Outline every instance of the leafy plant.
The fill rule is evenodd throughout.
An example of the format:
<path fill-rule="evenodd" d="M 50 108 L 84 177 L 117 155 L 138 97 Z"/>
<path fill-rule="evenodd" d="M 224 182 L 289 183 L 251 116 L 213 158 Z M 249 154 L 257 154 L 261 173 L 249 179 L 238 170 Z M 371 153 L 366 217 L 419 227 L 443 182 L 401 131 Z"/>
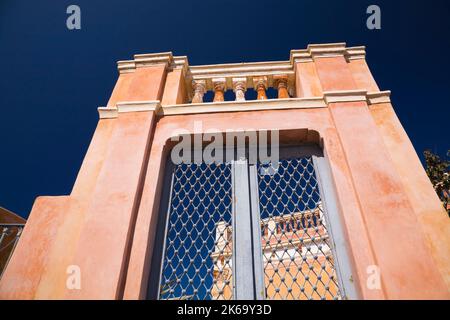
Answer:
<path fill-rule="evenodd" d="M 425 150 L 424 154 L 426 165 L 426 172 L 433 185 L 435 190 L 443 204 L 448 213 L 450 218 L 450 174 L 449 170 L 450 166 L 450 162 L 449 159 L 442 159 L 437 155 L 428 150 Z M 450 158 L 450 149 L 447 153 L 447 158 Z"/>

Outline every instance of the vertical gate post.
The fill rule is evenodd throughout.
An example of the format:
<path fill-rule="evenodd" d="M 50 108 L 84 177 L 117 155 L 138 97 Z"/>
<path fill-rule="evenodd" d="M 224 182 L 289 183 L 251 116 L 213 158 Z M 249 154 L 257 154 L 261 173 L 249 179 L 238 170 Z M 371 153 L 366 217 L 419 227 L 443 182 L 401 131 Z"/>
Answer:
<path fill-rule="evenodd" d="M 254 287 L 252 261 L 253 256 L 252 243 L 252 235 L 251 231 L 252 225 L 251 217 L 250 196 L 248 182 L 249 182 L 248 161 L 242 158 L 232 162 L 232 166 L 233 174 L 232 178 L 233 184 L 233 215 L 234 243 L 233 247 L 234 255 L 234 264 L 233 271 L 234 277 L 235 299 L 240 300 L 250 300 L 255 298 Z"/>

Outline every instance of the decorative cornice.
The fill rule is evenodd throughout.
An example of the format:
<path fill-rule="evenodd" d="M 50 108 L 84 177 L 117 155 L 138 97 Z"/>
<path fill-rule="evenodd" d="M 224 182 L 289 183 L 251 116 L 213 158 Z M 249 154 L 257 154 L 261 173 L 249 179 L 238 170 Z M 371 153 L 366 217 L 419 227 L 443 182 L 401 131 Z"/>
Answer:
<path fill-rule="evenodd" d="M 169 67 L 172 70 L 177 69 L 181 69 L 183 73 L 184 76 L 186 76 L 188 72 L 189 68 L 189 65 L 187 56 L 175 56 L 174 55 L 173 60 Z"/>
<path fill-rule="evenodd" d="M 365 102 L 370 105 L 385 103 L 390 103 L 390 91 L 370 92 L 363 90 L 343 90 L 341 91 L 326 91 L 322 97 L 296 98 L 277 99 L 238 101 L 225 101 L 205 103 L 193 103 L 187 104 L 165 105 L 161 106 L 160 101 L 141 101 L 119 102 L 113 107 L 99 107 L 98 110 L 100 119 L 110 119 L 117 118 L 120 113 L 152 111 L 161 116 L 179 115 L 188 114 L 214 113 L 277 110 L 292 109 L 325 108 L 331 103 L 358 102 Z"/>
<path fill-rule="evenodd" d="M 385 103 L 390 103 L 390 97 L 391 91 L 378 91 L 368 92 L 365 90 L 343 90 L 341 91 L 330 91 L 324 92 L 324 99 L 327 104 L 331 103 L 344 102 L 352 102 L 363 101 L 370 105 Z"/>
<path fill-rule="evenodd" d="M 346 51 L 345 56 L 347 60 L 365 59 L 366 52 L 365 51 L 365 46 L 359 46 L 355 47 L 350 47 L 346 49 Z"/>
<path fill-rule="evenodd" d="M 336 43 L 332 44 L 310 44 L 307 49 L 295 50 L 291 50 L 290 55 L 290 64 L 306 62 L 312 62 L 318 58 L 331 57 L 342 56 L 349 60 L 361 59 L 365 59 L 365 46 L 350 47 L 346 47 L 344 43 Z"/>
<path fill-rule="evenodd" d="M 289 76 L 289 83 L 293 82 L 295 71 L 294 64 L 301 62 L 311 62 L 318 58 L 339 56 L 343 56 L 348 60 L 361 59 L 365 59 L 365 46 L 347 47 L 345 43 L 331 43 L 329 44 L 312 44 L 308 45 L 307 49 L 291 50 L 289 61 L 276 61 L 249 63 L 237 63 L 193 66 L 189 66 L 188 59 L 186 56 L 173 56 L 171 52 L 167 52 L 147 54 L 135 54 L 133 60 L 123 60 L 117 62 L 119 73 L 126 73 L 134 72 L 136 68 L 151 66 L 157 64 L 166 64 L 170 70 L 177 69 L 182 69 L 186 80 L 186 84 L 190 85 L 193 80 L 205 80 L 207 90 L 213 90 L 212 78 L 227 78 L 227 87 L 232 87 L 231 78 L 236 77 L 247 77 L 247 86 L 252 89 L 253 85 L 252 77 L 264 76 L 268 76 L 268 86 L 272 86 L 273 76 L 280 74 L 285 74 Z"/>
<path fill-rule="evenodd" d="M 99 107 L 98 110 L 100 119 L 110 119 L 118 117 L 119 113 L 142 112 L 147 112 L 149 111 L 158 112 L 161 107 L 160 101 L 127 101 L 125 102 L 119 102 L 113 107 Z"/>
<path fill-rule="evenodd" d="M 158 113 L 163 116 L 174 115 L 194 114 L 207 113 L 239 112 L 246 111 L 271 110 L 293 109 L 312 108 L 325 108 L 326 105 L 322 97 L 316 98 L 299 98 L 277 99 L 243 101 L 227 101 L 211 103 L 188 104 L 170 105 L 162 106 Z"/>
<path fill-rule="evenodd" d="M 160 101 L 156 100 L 154 101 L 134 101 L 118 102 L 116 105 L 117 110 L 118 108 L 118 113 L 135 112 L 153 111 L 157 111 L 160 107 Z"/>
<path fill-rule="evenodd" d="M 367 91 L 365 90 L 345 90 L 341 91 L 327 91 L 323 93 L 324 99 L 327 104 L 331 103 L 344 102 L 346 102 L 367 101 Z"/>
<path fill-rule="evenodd" d="M 214 91 L 214 84 L 218 78 L 224 79 L 224 88 L 233 88 L 233 79 L 238 78 L 245 79 L 245 88 L 254 88 L 257 83 L 253 79 L 264 77 L 268 80 L 264 83 L 267 88 L 274 87 L 277 77 L 282 75 L 287 77 L 287 88 L 291 96 L 295 86 L 295 63 L 313 62 L 316 59 L 328 57 L 343 57 L 348 61 L 365 58 L 365 46 L 347 47 L 345 43 L 341 43 L 319 44 L 310 44 L 306 49 L 296 50 L 291 50 L 289 61 L 279 61 L 244 63 L 237 63 L 195 66 L 189 66 L 188 59 L 186 56 L 173 56 L 171 52 L 156 53 L 148 54 L 135 54 L 133 60 L 118 61 L 118 69 L 121 74 L 134 72 L 138 68 L 148 67 L 157 64 L 165 64 L 168 70 L 182 70 L 186 88 L 187 101 L 192 101 L 194 92 L 193 84 L 202 82 L 204 85 L 204 91 Z"/>
<path fill-rule="evenodd" d="M 117 118 L 118 114 L 118 112 L 117 108 L 113 107 L 98 107 L 99 118 L 102 119 L 110 119 Z"/>
<path fill-rule="evenodd" d="M 307 49 L 309 53 L 313 59 L 317 58 L 326 57 L 345 56 L 344 55 L 346 51 L 346 43 L 332 43 L 328 44 L 312 44 L 308 45 Z"/>
<path fill-rule="evenodd" d="M 117 67 L 120 74 L 129 73 L 134 72 L 136 68 L 135 61 L 133 60 L 123 60 L 121 61 L 117 61 Z"/>
<path fill-rule="evenodd" d="M 290 64 L 293 65 L 296 63 L 309 62 L 313 62 L 313 60 L 311 54 L 305 49 L 300 49 L 298 50 L 291 50 L 290 53 Z"/>
<path fill-rule="evenodd" d="M 162 53 L 140 54 L 135 54 L 133 60 L 123 60 L 117 62 L 119 73 L 127 73 L 134 72 L 136 68 L 146 67 L 158 64 L 165 64 L 169 67 L 174 62 L 174 58 L 171 52 L 164 52 Z M 179 58 L 183 57 L 176 57 Z"/>
<path fill-rule="evenodd" d="M 311 62 L 317 58 L 328 57 L 345 56 L 347 51 L 346 47 L 346 43 L 332 43 L 328 44 L 312 44 L 308 45 L 307 49 L 291 50 L 290 55 L 290 62 L 292 65 L 299 62 Z"/>
<path fill-rule="evenodd" d="M 164 52 L 162 53 L 142 54 L 138 54 L 134 55 L 134 59 L 136 66 L 136 68 L 149 66 L 157 64 L 169 64 L 173 62 L 173 57 L 172 52 Z"/>
<path fill-rule="evenodd" d="M 372 92 L 368 92 L 367 95 L 367 103 L 370 105 L 385 103 L 391 103 L 390 97 L 391 91 L 387 90 L 386 91 Z"/>

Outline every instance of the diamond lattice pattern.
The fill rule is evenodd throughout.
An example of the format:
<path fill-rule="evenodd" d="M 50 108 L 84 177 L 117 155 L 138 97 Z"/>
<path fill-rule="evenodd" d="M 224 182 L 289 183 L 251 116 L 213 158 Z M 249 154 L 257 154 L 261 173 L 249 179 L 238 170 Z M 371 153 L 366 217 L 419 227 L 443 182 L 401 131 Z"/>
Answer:
<path fill-rule="evenodd" d="M 197 300 L 212 299 L 231 299 L 233 290 L 232 281 L 232 256 L 231 243 L 232 203 L 231 166 L 227 164 L 193 164 L 177 164 L 174 170 L 168 217 L 163 264 L 161 273 L 160 292 L 160 299 L 193 299 Z"/>
<path fill-rule="evenodd" d="M 280 160 L 278 170 L 273 171 L 271 167 L 259 163 L 258 176 L 261 224 L 261 239 L 264 268 L 264 279 L 267 299 L 340 299 L 341 297 L 336 276 L 335 263 L 331 248 L 331 241 L 327 230 L 327 226 L 313 164 L 311 157 Z"/>

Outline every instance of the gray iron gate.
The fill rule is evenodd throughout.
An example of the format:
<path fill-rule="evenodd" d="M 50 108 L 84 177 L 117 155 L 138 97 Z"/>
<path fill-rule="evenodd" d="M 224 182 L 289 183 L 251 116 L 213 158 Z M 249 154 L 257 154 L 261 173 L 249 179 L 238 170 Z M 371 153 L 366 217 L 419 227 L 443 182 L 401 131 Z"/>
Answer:
<path fill-rule="evenodd" d="M 355 290 L 351 278 L 350 268 L 337 210 L 334 192 L 327 163 L 318 147 L 305 145 L 295 147 L 281 148 L 277 171 L 262 163 L 251 164 L 244 158 L 220 164 L 168 164 L 166 189 L 163 193 L 161 211 L 149 285 L 149 298 L 168 299 L 330 299 L 355 298 Z"/>

